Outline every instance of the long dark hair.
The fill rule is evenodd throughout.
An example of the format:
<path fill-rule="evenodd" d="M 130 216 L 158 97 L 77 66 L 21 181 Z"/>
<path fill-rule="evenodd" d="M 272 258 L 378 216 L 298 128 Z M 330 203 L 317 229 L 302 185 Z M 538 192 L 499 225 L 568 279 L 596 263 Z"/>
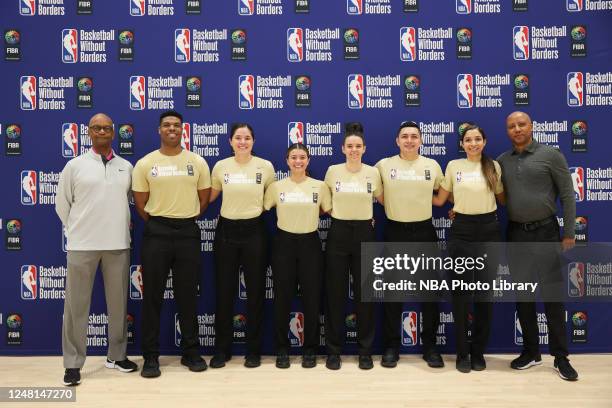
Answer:
<path fill-rule="evenodd" d="M 233 136 L 238 129 L 242 128 L 246 128 L 250 131 L 253 141 L 255 141 L 255 134 L 253 129 L 251 125 L 247 123 L 237 122 L 232 124 L 230 129 L 229 136 L 230 143 Z M 252 148 L 251 153 L 252 157 L 255 154 Z M 235 155 L 235 152 L 232 153 Z"/>
<path fill-rule="evenodd" d="M 301 143 L 292 143 L 288 148 L 286 154 L 286 159 L 288 160 L 290 153 L 294 150 L 301 150 L 305 152 L 308 159 L 311 157 L 308 148 L 305 144 Z M 310 173 L 308 169 L 308 167 L 305 171 L 306 176 L 310 178 Z"/>
<path fill-rule="evenodd" d="M 490 190 L 494 192 L 497 182 L 498 178 L 497 171 L 494 164 L 494 161 L 483 153 L 482 151 L 481 156 L 481 170 L 484 177 Z M 467 132 L 471 130 L 477 130 L 482 136 L 485 142 L 487 138 L 485 133 L 483 129 L 477 125 L 471 124 L 466 126 L 463 132 L 461 141 L 463 141 Z"/>
<path fill-rule="evenodd" d="M 356 136 L 362 139 L 362 142 L 365 144 L 364 130 L 363 125 L 359 122 L 349 122 L 345 124 L 345 132 L 343 141 L 343 145 L 344 143 L 348 137 L 352 136 Z"/>

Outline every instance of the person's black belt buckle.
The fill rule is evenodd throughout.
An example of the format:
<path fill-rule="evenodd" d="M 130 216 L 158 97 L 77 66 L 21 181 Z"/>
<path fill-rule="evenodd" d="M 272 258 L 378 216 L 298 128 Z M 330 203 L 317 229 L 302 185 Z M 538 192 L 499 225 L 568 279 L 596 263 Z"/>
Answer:
<path fill-rule="evenodd" d="M 520 224 L 521 229 L 522 229 L 527 232 L 530 232 L 535 230 L 543 226 L 552 222 L 552 217 L 549 218 L 529 223 L 524 223 Z"/>

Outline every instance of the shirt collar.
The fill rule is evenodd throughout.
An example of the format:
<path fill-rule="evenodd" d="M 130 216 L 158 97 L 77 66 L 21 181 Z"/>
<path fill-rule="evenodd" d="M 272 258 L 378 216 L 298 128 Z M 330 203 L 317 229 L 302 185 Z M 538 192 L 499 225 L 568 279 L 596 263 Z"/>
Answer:
<path fill-rule="evenodd" d="M 108 154 L 109 155 L 104 156 L 104 158 L 106 161 L 107 162 L 111 160 L 115 155 L 113 149 L 111 148 Z M 102 160 L 102 154 L 98 153 L 92 145 L 92 147 L 91 149 L 94 154 L 94 155 L 99 156 Z"/>

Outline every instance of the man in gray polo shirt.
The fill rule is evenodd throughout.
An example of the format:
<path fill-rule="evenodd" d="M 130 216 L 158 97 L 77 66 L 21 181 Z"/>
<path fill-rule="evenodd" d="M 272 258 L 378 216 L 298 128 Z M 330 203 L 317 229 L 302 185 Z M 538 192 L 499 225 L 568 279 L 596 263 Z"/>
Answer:
<path fill-rule="evenodd" d="M 507 198 L 508 221 L 507 242 L 548 243 L 539 245 L 527 244 L 517 248 L 520 244 L 509 245 L 509 261 L 510 271 L 515 281 L 530 281 L 539 280 L 544 286 L 544 303 L 548 326 L 550 354 L 555 357 L 554 366 L 562 379 L 577 380 L 578 374 L 569 363 L 564 308 L 558 289 L 562 281 L 558 245 L 552 244 L 560 240 L 559 226 L 555 215 L 557 211 L 556 201 L 559 197 L 563 210 L 564 231 L 561 243 L 562 250 L 571 249 L 575 243 L 575 215 L 576 209 L 573 186 L 566 159 L 560 151 L 552 147 L 540 144 L 533 139 L 531 118 L 525 112 L 514 112 L 508 116 L 506 122 L 508 136 L 514 148 L 499 156 L 497 160 L 502 168 L 502 179 Z M 539 347 L 539 336 L 536 309 L 534 299 L 521 299 L 516 304 L 518 317 L 522 328 L 524 348 L 522 354 L 511 363 L 512 368 L 522 370 L 542 363 Z"/>

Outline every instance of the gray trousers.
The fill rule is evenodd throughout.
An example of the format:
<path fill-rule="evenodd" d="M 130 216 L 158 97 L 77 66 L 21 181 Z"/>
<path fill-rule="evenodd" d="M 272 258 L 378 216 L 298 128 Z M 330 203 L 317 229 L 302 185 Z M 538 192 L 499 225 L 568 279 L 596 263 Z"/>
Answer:
<path fill-rule="evenodd" d="M 103 274 L 106 301 L 108 314 L 108 359 L 119 361 L 126 359 L 127 335 L 127 298 L 129 278 L 130 248 L 121 250 L 87 251 L 68 251 L 67 258 L 67 275 L 62 333 L 63 364 L 65 368 L 83 368 L 86 356 L 88 320 L 94 280 L 99 263 Z"/>

